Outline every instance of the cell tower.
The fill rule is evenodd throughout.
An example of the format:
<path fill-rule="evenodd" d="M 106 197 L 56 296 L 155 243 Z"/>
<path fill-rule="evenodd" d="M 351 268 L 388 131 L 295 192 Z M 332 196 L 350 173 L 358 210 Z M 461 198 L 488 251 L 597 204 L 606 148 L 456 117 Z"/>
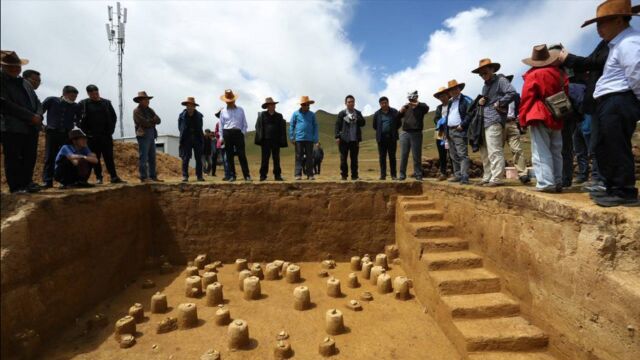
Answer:
<path fill-rule="evenodd" d="M 106 23 L 106 29 L 109 42 L 111 46 L 115 45 L 118 56 L 118 79 L 119 103 L 120 138 L 124 138 L 123 111 L 123 58 L 125 38 L 125 25 L 127 21 L 127 9 L 120 6 L 120 2 L 117 2 L 116 9 L 116 22 L 114 22 L 113 6 L 108 6 L 108 23 Z"/>

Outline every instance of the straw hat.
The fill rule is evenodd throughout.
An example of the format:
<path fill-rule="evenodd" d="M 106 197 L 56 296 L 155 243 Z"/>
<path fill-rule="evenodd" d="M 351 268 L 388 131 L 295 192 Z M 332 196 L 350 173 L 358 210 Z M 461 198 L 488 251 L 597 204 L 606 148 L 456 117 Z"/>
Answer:
<path fill-rule="evenodd" d="M 265 100 L 265 102 L 261 105 L 262 109 L 266 109 L 268 104 L 278 104 L 279 102 L 274 101 L 271 97 L 267 97 Z"/>
<path fill-rule="evenodd" d="M 638 12 L 640 11 L 640 6 L 638 5 L 631 7 L 631 0 L 608 0 L 598 5 L 596 12 L 596 17 L 587 21 L 585 21 L 581 27 L 584 27 L 594 23 L 602 19 L 621 16 L 638 16 Z"/>
<path fill-rule="evenodd" d="M 532 67 L 542 67 L 550 65 L 554 63 L 559 57 L 561 51 L 555 50 L 548 50 L 546 43 L 541 45 L 537 45 L 533 47 L 532 53 L 531 57 L 522 60 L 523 63 Z"/>
<path fill-rule="evenodd" d="M 447 89 L 446 89 L 447 91 L 452 89 L 456 87 L 458 87 L 460 90 L 461 91 L 464 89 L 465 85 L 465 83 L 458 83 L 456 79 L 448 81 Z"/>
<path fill-rule="evenodd" d="M 234 102 L 239 97 L 230 89 L 226 89 L 228 90 L 225 90 L 224 94 L 220 96 L 220 99 L 225 102 L 228 103 Z"/>
<path fill-rule="evenodd" d="M 188 104 L 192 104 L 196 106 L 198 106 L 200 105 L 195 102 L 195 98 L 193 97 L 187 97 L 187 100 L 186 100 L 181 103 L 181 105 L 186 106 Z"/>
<path fill-rule="evenodd" d="M 151 99 L 154 97 L 152 96 L 148 96 L 146 92 L 144 91 L 139 91 L 137 96 L 133 98 L 133 101 L 137 103 L 138 103 L 143 99 Z"/>
<path fill-rule="evenodd" d="M 437 92 L 433 94 L 434 97 L 438 99 L 440 95 L 446 92 L 447 90 L 447 88 L 445 87 L 440 87 Z"/>
<path fill-rule="evenodd" d="M 309 96 L 301 96 L 299 103 L 300 105 L 307 104 L 314 104 L 315 102 L 315 101 L 310 99 Z"/>
<path fill-rule="evenodd" d="M 1 65 L 12 66 L 20 66 L 25 65 L 29 63 L 28 59 L 20 59 L 16 52 L 12 51 L 2 50 L 1 52 L 0 59 L 0 63 Z"/>
<path fill-rule="evenodd" d="M 495 63 L 490 60 L 492 59 L 487 58 L 479 60 L 479 67 L 473 70 L 472 69 L 472 73 L 479 73 L 479 72 L 482 68 L 489 67 L 493 67 L 494 71 L 495 72 L 496 72 L 500 69 L 501 65 L 499 63 Z"/>

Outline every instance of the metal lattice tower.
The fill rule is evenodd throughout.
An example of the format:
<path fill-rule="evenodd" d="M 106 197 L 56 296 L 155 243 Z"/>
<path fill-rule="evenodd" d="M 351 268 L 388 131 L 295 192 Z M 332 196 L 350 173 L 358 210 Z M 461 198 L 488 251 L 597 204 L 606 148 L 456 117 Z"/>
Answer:
<path fill-rule="evenodd" d="M 125 25 L 127 21 L 127 9 L 121 7 L 120 2 L 117 2 L 116 9 L 116 20 L 114 24 L 113 7 L 108 5 L 108 17 L 109 21 L 106 25 L 107 36 L 111 46 L 115 45 L 118 57 L 118 79 L 119 101 L 119 111 L 120 133 L 120 137 L 124 138 L 123 100 L 123 58 L 125 38 Z"/>

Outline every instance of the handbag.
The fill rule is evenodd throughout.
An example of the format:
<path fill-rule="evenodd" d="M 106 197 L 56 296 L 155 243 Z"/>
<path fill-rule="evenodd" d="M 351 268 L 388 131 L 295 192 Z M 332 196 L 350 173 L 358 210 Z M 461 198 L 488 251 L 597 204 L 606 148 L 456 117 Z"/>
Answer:
<path fill-rule="evenodd" d="M 547 108 L 551 113 L 554 118 L 558 121 L 563 119 L 573 114 L 573 108 L 570 100 L 568 96 L 564 90 L 563 81 L 563 76 L 561 75 L 559 79 L 560 81 L 561 91 L 548 97 L 544 99 L 544 103 Z"/>

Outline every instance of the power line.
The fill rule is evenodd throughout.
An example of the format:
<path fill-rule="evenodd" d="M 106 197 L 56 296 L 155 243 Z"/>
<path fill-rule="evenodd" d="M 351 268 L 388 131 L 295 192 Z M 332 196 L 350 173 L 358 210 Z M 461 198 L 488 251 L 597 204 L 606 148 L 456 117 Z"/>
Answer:
<path fill-rule="evenodd" d="M 106 25 L 107 36 L 110 44 L 110 47 L 114 45 L 116 46 L 118 61 L 118 79 L 119 101 L 120 138 L 124 138 L 123 109 L 123 60 L 125 37 L 125 25 L 127 21 L 127 8 L 121 8 L 120 2 L 117 2 L 116 9 L 116 17 L 114 22 L 113 10 L 114 10 L 112 6 L 108 6 L 108 18 L 109 22 Z"/>

